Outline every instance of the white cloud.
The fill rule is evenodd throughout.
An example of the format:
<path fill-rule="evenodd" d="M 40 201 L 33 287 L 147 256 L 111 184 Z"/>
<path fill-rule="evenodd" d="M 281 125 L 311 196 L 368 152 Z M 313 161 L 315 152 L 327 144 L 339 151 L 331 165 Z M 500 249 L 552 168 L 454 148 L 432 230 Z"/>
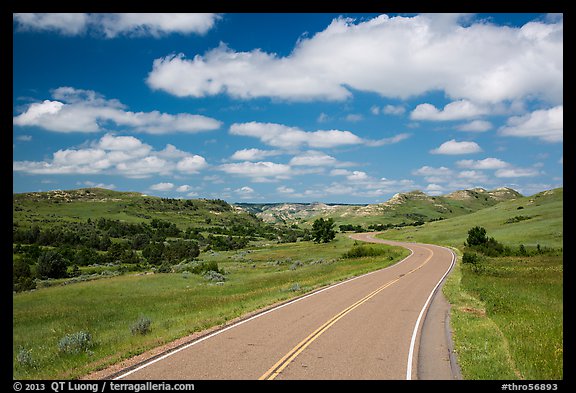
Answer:
<path fill-rule="evenodd" d="M 231 159 L 241 161 L 258 161 L 270 156 L 273 156 L 281 154 L 281 152 L 274 150 L 262 150 L 254 148 L 249 149 L 244 149 L 236 151 L 231 157 Z"/>
<path fill-rule="evenodd" d="M 278 179 L 284 179 L 290 177 L 292 174 L 292 168 L 288 165 L 262 161 L 256 162 L 247 162 L 223 164 L 216 168 L 228 174 L 252 178 L 253 181 L 262 182 Z"/>
<path fill-rule="evenodd" d="M 479 145 L 474 142 L 462 141 L 464 142 L 459 142 L 453 139 L 441 144 L 438 148 L 430 150 L 430 153 L 435 154 L 453 155 L 466 154 L 481 152 L 482 150 Z"/>
<path fill-rule="evenodd" d="M 76 184 L 80 186 L 88 187 L 93 188 L 102 188 L 112 190 L 116 189 L 117 187 L 113 184 L 96 183 L 91 181 L 85 181 L 83 182 L 77 182 Z"/>
<path fill-rule="evenodd" d="M 251 195 L 255 193 L 255 190 L 250 187 L 246 186 L 244 186 L 235 190 L 234 190 L 236 194 L 247 196 L 253 196 Z"/>
<path fill-rule="evenodd" d="M 363 116 L 360 114 L 348 114 L 345 118 L 346 121 L 353 122 L 358 122 L 362 120 L 363 120 Z"/>
<path fill-rule="evenodd" d="M 54 31 L 64 35 L 79 35 L 91 31 L 99 35 L 103 35 L 108 38 L 113 38 L 120 35 L 135 36 L 149 36 L 158 37 L 172 33 L 187 34 L 204 34 L 212 28 L 219 17 L 217 14 L 201 13 L 94 13 L 14 13 L 13 19 L 19 30 L 28 31 Z"/>
<path fill-rule="evenodd" d="M 178 150 L 171 145 L 160 151 L 154 151 L 152 147 L 131 136 L 116 136 L 112 134 L 105 134 L 98 141 L 88 142 L 86 147 L 78 148 L 61 149 L 53 153 L 52 159 L 43 161 L 13 161 L 13 171 L 34 174 L 102 174 L 119 175 L 131 178 L 145 178 L 156 174 L 165 175 L 170 175 L 177 171 L 188 173 L 196 173 L 207 166 L 205 159 L 200 156 Z"/>
<path fill-rule="evenodd" d="M 290 100 L 344 100 L 352 96 L 352 90 L 378 93 L 382 96 L 405 99 L 432 91 L 443 91 L 451 99 L 493 103 L 536 97 L 556 104 L 562 102 L 563 88 L 563 18 L 541 22 L 531 22 L 519 28 L 477 22 L 461 24 L 463 18 L 458 15 L 427 14 L 407 17 L 381 15 L 370 20 L 360 21 L 342 17 L 336 19 L 324 30 L 312 36 L 299 39 L 294 49 L 285 57 L 257 49 L 244 52 L 235 51 L 223 45 L 188 60 L 184 54 L 172 54 L 155 60 L 146 82 L 151 88 L 164 90 L 174 95 L 200 97 L 224 93 L 239 98 L 269 97 Z"/>
<path fill-rule="evenodd" d="M 510 166 L 510 164 L 506 162 L 496 158 L 491 157 L 481 160 L 462 160 L 455 162 L 458 166 L 463 168 L 478 169 L 500 169 L 505 168 Z"/>
<path fill-rule="evenodd" d="M 404 106 L 400 105 L 389 105 L 391 104 L 387 105 L 383 108 L 383 112 L 386 114 L 396 115 L 400 115 L 404 114 L 406 110 Z"/>
<path fill-rule="evenodd" d="M 176 189 L 177 192 L 188 192 L 191 188 L 191 186 L 187 185 L 180 185 L 182 186 L 178 186 Z"/>
<path fill-rule="evenodd" d="M 20 30 L 27 31 L 53 31 L 65 35 L 76 35 L 84 32 L 88 22 L 88 14 L 80 13 L 14 13 L 13 16 L 14 21 Z"/>
<path fill-rule="evenodd" d="M 30 135 L 20 135 L 14 138 L 16 139 L 16 140 L 24 142 L 28 142 L 32 140 L 32 136 Z"/>
<path fill-rule="evenodd" d="M 173 115 L 156 111 L 148 112 L 136 112 L 126 111 L 124 105 L 118 101 L 105 99 L 102 95 L 90 90 L 85 90 L 68 87 L 61 87 L 52 91 L 52 95 L 59 101 L 44 100 L 40 103 L 33 103 L 22 113 L 13 118 L 13 125 L 18 126 L 34 126 L 57 132 L 83 132 L 87 133 L 105 131 L 107 124 L 113 124 L 117 127 L 125 127 L 134 131 L 152 134 L 161 134 L 178 132 L 193 133 L 218 129 L 221 125 L 220 121 L 206 116 L 183 113 Z"/>
<path fill-rule="evenodd" d="M 481 120 L 473 120 L 473 121 L 454 127 L 458 130 L 468 132 L 484 132 L 489 130 L 493 127 L 491 123 L 489 121 Z"/>
<path fill-rule="evenodd" d="M 441 112 L 433 104 L 426 103 L 418 105 L 411 113 L 410 118 L 414 120 L 420 120 L 443 121 L 467 119 L 477 117 L 488 113 L 487 109 L 479 107 L 478 105 L 466 100 L 460 100 L 447 104 Z"/>
<path fill-rule="evenodd" d="M 280 186 L 276 188 L 276 190 L 277 192 L 283 194 L 291 194 L 295 192 L 296 191 L 292 188 L 285 186 Z"/>
<path fill-rule="evenodd" d="M 304 131 L 296 127 L 292 127 L 280 124 L 270 123 L 249 122 L 247 123 L 235 123 L 230 126 L 229 132 L 233 135 L 248 136 L 258 138 L 261 142 L 275 147 L 286 148 L 294 148 L 302 146 L 307 146 L 313 148 L 330 148 L 349 145 L 360 145 L 377 146 L 388 143 L 396 143 L 406 138 L 408 134 L 400 134 L 394 137 L 377 140 L 368 140 L 361 138 L 349 131 L 333 130 L 321 130 L 310 132 Z"/>
<path fill-rule="evenodd" d="M 507 124 L 499 129 L 499 134 L 505 136 L 528 137 L 535 137 L 547 142 L 563 142 L 563 104 L 549 109 L 541 110 L 537 110 L 531 113 L 521 116 L 515 116 L 508 119 Z"/>
<path fill-rule="evenodd" d="M 465 179 L 469 181 L 480 182 L 488 182 L 489 180 L 485 173 L 477 170 L 469 170 L 467 171 L 462 171 L 458 174 L 458 178 Z"/>
<path fill-rule="evenodd" d="M 452 170 L 444 166 L 436 168 L 437 167 L 423 166 L 413 171 L 412 170 L 412 174 L 418 176 L 423 176 L 427 182 L 432 183 L 444 183 L 448 182 L 452 179 L 454 175 Z"/>
<path fill-rule="evenodd" d="M 429 195 L 435 196 L 438 195 L 442 195 L 444 191 L 445 193 L 445 188 L 442 186 L 434 183 L 430 183 L 425 187 L 424 191 Z"/>
<path fill-rule="evenodd" d="M 290 161 L 290 165 L 295 166 L 335 166 L 338 162 L 335 157 L 330 156 L 318 151 L 310 150 L 292 158 Z"/>
<path fill-rule="evenodd" d="M 166 182 L 163 182 L 155 184 L 151 186 L 150 185 L 150 189 L 156 191 L 169 191 L 173 189 L 174 188 L 174 184 L 172 183 Z"/>
<path fill-rule="evenodd" d="M 199 173 L 200 170 L 206 168 L 208 165 L 204 157 L 197 155 L 190 155 L 186 157 L 177 162 L 176 167 L 180 172 L 192 174 Z"/>
<path fill-rule="evenodd" d="M 498 169 L 495 173 L 495 176 L 500 178 L 517 177 L 532 177 L 540 175 L 540 171 L 534 168 L 506 168 L 502 169 Z"/>

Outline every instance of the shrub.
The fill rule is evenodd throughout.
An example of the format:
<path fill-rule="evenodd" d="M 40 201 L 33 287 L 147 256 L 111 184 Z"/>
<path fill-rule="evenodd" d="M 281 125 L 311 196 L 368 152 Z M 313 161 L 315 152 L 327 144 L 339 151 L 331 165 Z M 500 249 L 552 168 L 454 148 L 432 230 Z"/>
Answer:
<path fill-rule="evenodd" d="M 58 346 L 60 352 L 65 353 L 69 353 L 76 354 L 87 350 L 93 346 L 91 335 L 87 332 L 83 331 L 80 331 L 75 333 L 69 334 L 65 336 L 59 341 Z"/>
<path fill-rule="evenodd" d="M 17 355 L 16 359 L 19 364 L 26 367 L 33 367 L 35 366 L 35 362 L 32 356 L 31 351 L 32 350 L 21 347 Z"/>
<path fill-rule="evenodd" d="M 385 255 L 388 251 L 384 249 L 380 248 L 363 245 L 357 245 L 359 246 L 354 246 L 347 252 L 342 256 L 345 258 L 359 258 L 364 257 Z"/>
<path fill-rule="evenodd" d="M 463 255 L 462 259 L 462 263 L 467 264 L 476 264 L 478 263 L 480 259 L 477 253 L 464 252 Z"/>
<path fill-rule="evenodd" d="M 205 279 L 210 280 L 208 281 L 223 282 L 226 280 L 224 276 L 224 275 L 219 272 L 213 270 L 209 270 L 203 275 Z"/>
<path fill-rule="evenodd" d="M 150 318 L 144 316 L 140 316 L 138 320 L 134 323 L 131 325 L 130 329 L 132 334 L 134 335 L 139 334 L 144 335 L 148 334 L 151 330 L 151 322 L 152 322 Z"/>

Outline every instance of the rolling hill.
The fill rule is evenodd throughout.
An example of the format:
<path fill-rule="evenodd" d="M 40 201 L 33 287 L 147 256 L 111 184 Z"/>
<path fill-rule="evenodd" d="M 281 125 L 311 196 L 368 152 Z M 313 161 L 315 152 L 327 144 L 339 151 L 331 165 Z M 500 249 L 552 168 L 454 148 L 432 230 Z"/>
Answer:
<path fill-rule="evenodd" d="M 457 191 L 441 196 L 430 196 L 418 190 L 402 193 L 397 193 L 385 203 L 362 205 L 327 204 L 317 202 L 308 204 L 302 203 L 256 204 L 243 203 L 235 205 L 247 211 L 251 212 L 266 222 L 275 223 L 309 223 L 318 217 L 331 218 L 338 224 L 366 225 L 375 224 L 395 224 L 444 219 L 471 213 L 497 204 L 503 201 L 512 200 L 523 197 L 520 193 L 510 188 L 503 187 L 488 191 L 482 188 L 477 188 Z"/>

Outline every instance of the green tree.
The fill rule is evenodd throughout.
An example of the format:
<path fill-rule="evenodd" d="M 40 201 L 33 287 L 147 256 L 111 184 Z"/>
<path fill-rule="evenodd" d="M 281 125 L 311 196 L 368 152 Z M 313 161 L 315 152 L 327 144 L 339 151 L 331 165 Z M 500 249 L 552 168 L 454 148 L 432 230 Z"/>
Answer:
<path fill-rule="evenodd" d="M 36 288 L 36 284 L 33 278 L 30 266 L 24 258 L 17 258 L 13 263 L 13 290 L 17 292 L 24 291 Z"/>
<path fill-rule="evenodd" d="M 37 268 L 37 275 L 40 279 L 55 278 L 62 278 L 67 277 L 67 262 L 59 252 L 52 250 L 47 250 L 42 253 L 38 259 Z"/>
<path fill-rule="evenodd" d="M 325 220 L 323 218 L 319 218 L 314 221 L 312 228 L 312 237 L 314 242 L 318 243 L 322 242 L 327 243 L 334 239 L 336 234 L 334 228 L 335 224 L 333 219 L 329 218 Z"/>
<path fill-rule="evenodd" d="M 472 228 L 468 231 L 467 245 L 472 247 L 474 246 L 486 244 L 488 241 L 488 239 L 486 235 L 486 230 L 482 227 L 477 226 Z"/>

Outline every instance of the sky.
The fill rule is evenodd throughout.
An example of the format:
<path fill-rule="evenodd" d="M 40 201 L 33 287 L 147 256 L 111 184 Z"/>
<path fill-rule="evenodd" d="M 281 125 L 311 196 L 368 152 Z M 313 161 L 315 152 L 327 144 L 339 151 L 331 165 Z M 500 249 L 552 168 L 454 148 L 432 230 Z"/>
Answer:
<path fill-rule="evenodd" d="M 14 13 L 13 18 L 13 193 L 98 187 L 170 198 L 204 198 L 257 203 L 286 202 L 377 203 L 386 201 L 396 193 L 419 190 L 429 195 L 443 195 L 460 189 L 511 187 L 526 196 L 563 185 L 563 14 L 477 14 L 336 14 L 326 13 L 130 14 L 96 13 L 52 14 Z"/>

